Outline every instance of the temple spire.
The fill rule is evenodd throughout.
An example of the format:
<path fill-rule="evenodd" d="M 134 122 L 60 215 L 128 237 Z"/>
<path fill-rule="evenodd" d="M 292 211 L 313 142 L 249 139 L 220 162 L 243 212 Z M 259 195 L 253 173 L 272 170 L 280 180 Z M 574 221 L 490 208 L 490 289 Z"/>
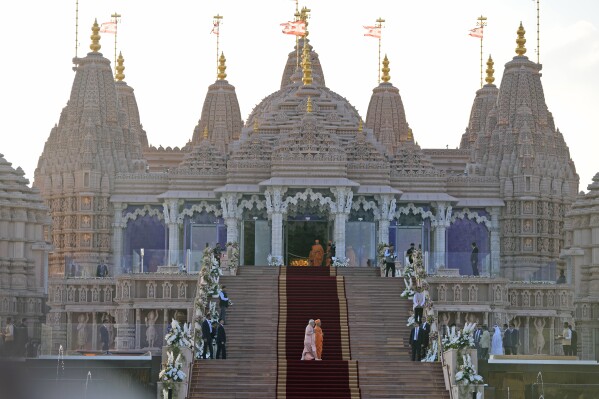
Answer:
<path fill-rule="evenodd" d="M 223 52 L 222 51 L 219 59 L 218 74 L 218 80 L 224 80 L 228 76 L 225 72 L 226 68 L 226 59 Z"/>
<path fill-rule="evenodd" d="M 97 53 L 101 49 L 101 45 L 99 43 L 101 37 L 99 34 L 100 28 L 97 22 L 96 18 L 92 27 L 92 34 L 90 37 L 92 41 L 91 45 L 90 43 L 90 48 L 92 51 Z"/>
<path fill-rule="evenodd" d="M 383 62 L 382 61 L 383 66 L 381 70 L 383 74 L 381 80 L 386 83 L 389 82 L 390 78 L 389 71 L 390 73 L 389 62 L 387 55 L 385 55 Z"/>
<path fill-rule="evenodd" d="M 486 62 L 487 66 L 486 72 L 487 76 L 486 76 L 485 80 L 487 84 L 493 84 L 494 80 L 495 80 L 494 75 L 495 69 L 494 71 L 493 65 L 494 67 L 494 62 L 490 54 L 487 63 Z"/>
<path fill-rule="evenodd" d="M 526 32 L 523 26 L 521 21 L 520 25 L 517 31 L 518 39 L 517 37 L 516 44 L 517 42 L 516 54 L 519 56 L 523 56 L 526 52 L 527 51 L 525 47 L 524 46 L 526 42 L 525 34 Z"/>
<path fill-rule="evenodd" d="M 119 52 L 119 55 L 117 59 L 117 66 L 115 67 L 116 71 L 115 79 L 120 82 L 121 81 L 125 78 L 125 74 L 123 73 L 125 69 L 124 62 L 124 57 L 122 56 L 122 52 Z"/>
<path fill-rule="evenodd" d="M 312 75 L 311 54 L 308 38 L 309 33 L 308 30 L 308 24 L 307 20 L 310 16 L 308 14 L 310 10 L 305 7 L 302 9 L 301 16 L 302 19 L 305 23 L 306 29 L 305 34 L 303 38 L 303 47 L 302 62 L 303 76 L 302 81 L 304 85 L 311 85 L 313 81 Z"/>

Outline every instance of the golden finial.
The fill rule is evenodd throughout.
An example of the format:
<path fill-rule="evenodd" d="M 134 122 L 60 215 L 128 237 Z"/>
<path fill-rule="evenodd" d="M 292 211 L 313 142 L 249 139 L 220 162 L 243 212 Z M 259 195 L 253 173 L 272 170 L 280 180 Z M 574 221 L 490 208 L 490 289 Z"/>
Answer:
<path fill-rule="evenodd" d="M 385 55 L 384 59 L 382 64 L 383 64 L 382 72 L 383 72 L 382 80 L 383 82 L 387 82 L 390 80 L 390 76 L 389 74 L 390 70 L 389 65 L 389 61 L 387 55 Z"/>
<path fill-rule="evenodd" d="M 97 52 L 101 49 L 101 45 L 99 43 L 101 37 L 99 34 L 100 28 L 97 22 L 96 18 L 92 27 L 92 34 L 90 37 L 92 41 L 91 45 L 90 43 L 90 48 L 93 52 Z"/>
<path fill-rule="evenodd" d="M 302 81 L 304 85 L 309 85 L 313 83 L 312 74 L 311 57 L 310 50 L 305 38 L 304 37 L 304 42 L 302 62 L 303 76 Z"/>
<path fill-rule="evenodd" d="M 363 130 L 363 122 L 361 118 L 359 120 L 358 128 L 358 132 L 360 132 L 360 134 Z"/>
<path fill-rule="evenodd" d="M 309 96 L 307 101 L 306 108 L 306 112 L 308 113 L 312 113 L 313 109 L 311 97 Z"/>
<path fill-rule="evenodd" d="M 487 66 L 486 72 L 487 76 L 485 80 L 488 84 L 493 84 L 494 80 L 495 80 L 494 75 L 494 70 L 495 72 L 494 68 L 493 70 L 494 62 L 490 54 L 487 63 L 486 62 Z"/>
<path fill-rule="evenodd" d="M 117 61 L 117 66 L 115 67 L 116 71 L 115 78 L 118 81 L 122 81 L 125 77 L 124 73 L 123 73 L 125 69 L 124 63 L 124 59 L 121 52 L 119 52 L 119 55 Z"/>
<path fill-rule="evenodd" d="M 526 52 L 527 51 L 525 47 L 524 46 L 526 42 L 525 35 L 526 31 L 523 27 L 522 22 L 520 22 L 520 25 L 517 31 L 518 38 L 517 38 L 516 42 L 518 46 L 515 51 L 518 56 L 523 56 Z"/>
<path fill-rule="evenodd" d="M 203 139 L 208 139 L 208 126 L 206 125 L 204 129 L 203 135 Z"/>
<path fill-rule="evenodd" d="M 219 59 L 218 74 L 218 76 L 217 74 L 219 80 L 224 80 L 228 76 L 225 72 L 226 68 L 226 59 L 223 52 L 222 51 Z"/>
<path fill-rule="evenodd" d="M 408 141 L 414 141 L 413 132 L 411 128 L 409 128 L 408 131 L 408 135 L 407 137 Z"/>

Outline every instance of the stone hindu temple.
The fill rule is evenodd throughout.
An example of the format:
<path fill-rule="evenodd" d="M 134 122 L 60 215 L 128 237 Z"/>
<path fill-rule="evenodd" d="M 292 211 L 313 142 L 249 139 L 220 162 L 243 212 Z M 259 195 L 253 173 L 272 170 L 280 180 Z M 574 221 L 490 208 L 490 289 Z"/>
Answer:
<path fill-rule="evenodd" d="M 589 327 L 581 336 L 582 356 L 593 358 L 599 327 L 592 317 L 597 311 L 595 275 L 589 239 L 596 220 L 597 180 L 587 196 L 577 196 L 579 180 L 566 143 L 546 104 L 541 78 L 541 65 L 526 57 L 524 28 L 518 28 L 516 55 L 505 64 L 500 86 L 495 84 L 494 61 L 488 57 L 486 83 L 477 93 L 458 149 L 422 149 L 416 140 L 421 132 L 412 132 L 403 104 L 399 89 L 392 83 L 389 59 L 384 58 L 381 83 L 373 89 L 364 118 L 346 98 L 326 87 L 325 68 L 307 37 L 283 61 L 280 90 L 266 95 L 244 122 L 234 88 L 226 73 L 226 58 L 221 54 L 217 80 L 209 86 L 197 125 L 190 127 L 190 142 L 175 148 L 149 145 L 132 88 L 125 81 L 124 57 L 119 56 L 114 75 L 110 61 L 102 55 L 98 24 L 93 24 L 90 51 L 85 57 L 73 59 L 75 76 L 70 97 L 49 136 L 35 172 L 35 183 L 50 210 L 52 251 L 48 263 L 49 280 L 46 351 L 54 354 L 60 344 L 69 350 L 99 348 L 97 326 L 107 319 L 112 325 L 111 347 L 124 350 L 160 347 L 161 339 L 151 340 L 173 316 L 191 320 L 197 273 L 204 247 L 238 242 L 241 267 L 264 266 L 274 257 L 289 265 L 304 264 L 314 239 L 334 242 L 336 258 L 348 259 L 350 268 L 376 266 L 379 243 L 393 243 L 403 258 L 411 243 L 422 249 L 439 320 L 445 323 L 475 321 L 491 324 L 514 320 L 523 331 L 523 353 L 536 353 L 539 333 L 544 337 L 541 353 L 553 354 L 562 349 L 553 339 L 564 320 Z M 477 244 L 479 276 L 472 276 L 472 242 Z M 565 284 L 555 284 L 561 269 L 565 272 Z M 98 274 L 105 264 L 109 274 Z M 13 278 L 21 286 L 28 280 Z M 533 326 L 543 324 L 539 332 Z"/>

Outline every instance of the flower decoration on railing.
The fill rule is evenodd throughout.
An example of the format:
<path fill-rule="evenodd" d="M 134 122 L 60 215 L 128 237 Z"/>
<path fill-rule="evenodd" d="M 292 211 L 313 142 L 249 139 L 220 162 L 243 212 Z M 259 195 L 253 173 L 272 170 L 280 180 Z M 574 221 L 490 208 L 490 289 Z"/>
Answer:
<path fill-rule="evenodd" d="M 450 328 L 448 334 L 443 337 L 442 343 L 445 350 L 451 349 L 455 349 L 459 350 L 463 349 L 474 348 L 475 347 L 474 338 L 474 331 L 477 323 L 467 323 L 462 331 L 458 330 L 455 326 Z"/>
<path fill-rule="evenodd" d="M 471 356 L 468 354 L 462 356 L 462 363 L 459 368 L 459 370 L 456 374 L 455 378 L 456 382 L 460 385 L 477 385 L 484 384 L 483 377 L 478 374 L 474 367 L 472 363 Z"/>
<path fill-rule="evenodd" d="M 349 267 L 349 259 L 344 257 L 332 257 L 333 262 L 332 265 L 334 267 Z"/>
<path fill-rule="evenodd" d="M 192 348 L 193 344 L 193 332 L 190 325 L 184 322 L 183 327 L 177 320 L 173 319 L 170 326 L 170 329 L 167 333 L 164 338 L 166 342 L 167 346 L 171 347 L 176 355 L 179 351 L 178 349 L 183 347 L 188 348 Z"/>
<path fill-rule="evenodd" d="M 168 391 L 175 389 L 174 383 L 182 382 L 186 379 L 186 374 L 182 370 L 183 362 L 182 358 L 180 354 L 176 357 L 176 361 L 172 350 L 167 353 L 167 360 L 159 374 L 159 381 L 163 383 L 163 398 L 166 399 L 168 398 Z"/>
<path fill-rule="evenodd" d="M 279 267 L 283 266 L 283 261 L 281 256 L 274 256 L 271 254 L 269 254 L 267 258 L 268 265 L 270 266 Z"/>
<path fill-rule="evenodd" d="M 211 320 L 217 320 L 219 315 L 216 309 L 216 302 L 211 302 L 210 297 L 218 296 L 220 288 L 219 279 L 222 274 L 222 270 L 220 269 L 220 265 L 214 256 L 214 252 L 212 248 L 206 247 L 203 252 L 202 264 L 198 279 L 198 285 L 195 303 L 194 332 L 194 348 L 196 360 L 202 352 L 203 342 L 201 336 L 201 324 L 208 312 Z"/>
<path fill-rule="evenodd" d="M 389 244 L 383 243 L 379 243 L 377 247 L 377 264 L 381 272 L 381 276 L 383 272 L 384 274 L 385 268 L 385 252 L 386 250 L 389 246 Z"/>

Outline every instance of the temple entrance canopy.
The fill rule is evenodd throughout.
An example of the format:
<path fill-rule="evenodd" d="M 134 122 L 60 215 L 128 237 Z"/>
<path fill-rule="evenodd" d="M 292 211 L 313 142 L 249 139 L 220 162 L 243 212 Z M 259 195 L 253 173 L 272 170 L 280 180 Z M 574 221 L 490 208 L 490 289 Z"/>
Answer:
<path fill-rule="evenodd" d="M 284 224 L 285 256 L 285 264 L 293 266 L 308 266 L 308 258 L 311 248 L 314 243 L 314 240 L 318 239 L 326 252 L 326 245 L 332 234 L 332 224 L 327 220 L 323 220 L 313 216 L 305 216 L 303 221 L 300 215 L 298 218 L 287 220 Z"/>

